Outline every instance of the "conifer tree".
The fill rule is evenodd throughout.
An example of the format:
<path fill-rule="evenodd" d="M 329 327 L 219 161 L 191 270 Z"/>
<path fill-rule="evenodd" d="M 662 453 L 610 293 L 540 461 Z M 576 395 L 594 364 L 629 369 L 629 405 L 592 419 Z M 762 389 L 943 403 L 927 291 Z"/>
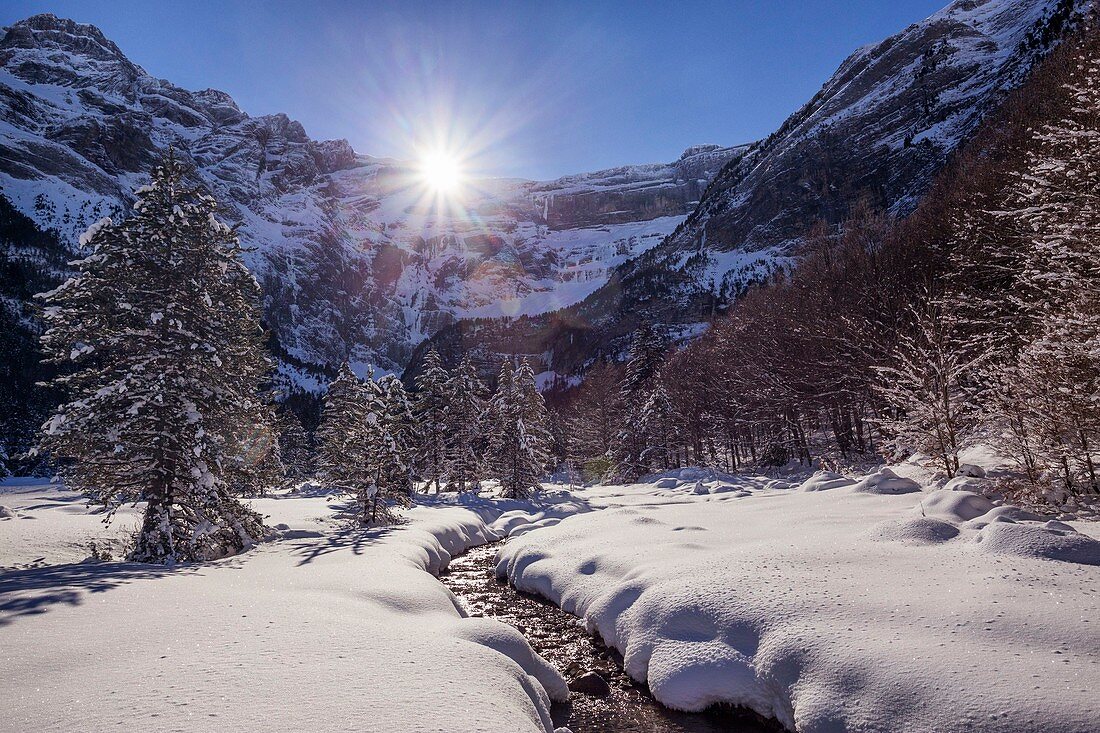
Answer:
<path fill-rule="evenodd" d="M 413 412 L 417 427 L 416 471 L 428 485 L 434 482 L 437 494 L 446 475 L 448 412 L 448 374 L 442 366 L 440 355 L 433 347 L 425 357 L 423 370 L 416 378 L 416 392 L 413 404 Z"/>
<path fill-rule="evenodd" d="M 550 419 L 545 401 L 538 389 L 532 367 L 525 357 L 516 373 L 514 381 L 520 403 L 520 414 L 522 421 L 522 430 L 525 440 L 525 446 L 530 468 L 534 475 L 532 487 L 538 489 L 541 485 L 540 480 L 549 465 L 553 438 L 550 427 Z"/>
<path fill-rule="evenodd" d="M 241 261 L 241 249 L 234 231 L 216 218 L 216 202 L 188 182 L 187 168 L 170 153 L 153 172 L 151 184 L 138 190 L 132 216 L 119 222 L 106 219 L 92 226 L 80 240 L 91 254 L 75 263 L 79 274 L 43 296 L 46 331 L 41 339 L 47 360 L 67 368 L 53 383 L 69 397 L 44 426 L 40 447 L 52 454 L 67 485 L 112 510 L 125 503 L 146 502 L 144 517 L 131 557 L 137 561 L 168 562 L 210 559 L 237 552 L 255 542 L 265 530 L 260 516 L 233 498 L 226 483 L 233 450 L 249 426 L 263 425 L 268 417 L 257 388 L 269 367 L 262 345 L 258 311 L 259 287 Z"/>
<path fill-rule="evenodd" d="M 275 410 L 271 405 L 262 405 L 263 420 L 253 425 L 242 426 L 233 435 L 229 444 L 232 448 L 227 465 L 226 481 L 232 493 L 242 496 L 264 496 L 269 489 L 279 486 L 286 479 L 286 468 L 283 463 L 279 449 Z"/>
<path fill-rule="evenodd" d="M 401 380 L 392 375 L 386 375 L 377 382 L 382 404 L 380 431 L 381 441 L 378 446 L 378 461 L 380 472 L 380 485 L 387 501 L 399 505 L 411 504 L 413 489 L 412 472 L 413 450 L 413 419 L 410 401 Z"/>
<path fill-rule="evenodd" d="M 526 498 L 541 487 L 541 480 L 549 454 L 550 439 L 546 409 L 541 396 L 538 392 L 530 366 L 524 361 L 519 370 L 513 370 L 511 363 L 506 361 L 502 366 L 496 391 L 492 400 L 492 424 L 489 443 L 489 452 L 491 467 L 501 486 L 503 496 L 511 498 Z"/>
<path fill-rule="evenodd" d="M 502 363 L 495 390 L 490 400 L 487 460 L 490 473 L 500 482 L 503 491 L 507 495 L 511 485 L 506 481 L 515 471 L 520 449 L 513 429 L 518 420 L 517 400 L 515 395 L 514 370 L 511 362 L 506 360 Z"/>
<path fill-rule="evenodd" d="M 483 461 L 484 450 L 482 432 L 487 406 L 483 395 L 485 388 L 478 377 L 477 370 L 470 356 L 466 354 L 448 382 L 449 404 L 446 451 L 448 490 L 465 491 L 477 484 L 484 470 Z"/>
<path fill-rule="evenodd" d="M 636 481 L 648 472 L 648 464 L 645 457 L 649 449 L 646 433 L 638 419 L 650 398 L 657 376 L 665 356 L 665 344 L 651 324 L 645 323 L 634 335 L 624 378 L 620 388 L 619 401 L 622 411 L 622 419 L 612 450 L 612 458 L 616 479 L 628 482 Z"/>
<path fill-rule="evenodd" d="M 276 428 L 278 435 L 278 446 L 280 458 L 285 469 L 286 477 L 292 480 L 302 480 L 313 475 L 313 453 L 310 440 L 300 420 L 293 410 L 283 407 L 276 412 Z"/>
<path fill-rule="evenodd" d="M 368 389 L 351 370 L 349 364 L 345 362 L 329 386 L 324 398 L 321 420 L 317 430 L 318 450 L 318 467 L 320 476 L 328 485 L 351 495 L 356 502 L 361 521 L 365 524 L 377 517 L 377 508 L 374 500 L 378 490 L 371 452 L 373 433 L 368 416 Z"/>
<path fill-rule="evenodd" d="M 672 440 L 673 426 L 673 407 L 671 399 L 662 379 L 658 376 L 648 398 L 637 419 L 639 432 L 643 437 L 646 446 L 640 458 L 646 472 L 660 471 L 673 467 L 675 463 L 675 453 Z"/>

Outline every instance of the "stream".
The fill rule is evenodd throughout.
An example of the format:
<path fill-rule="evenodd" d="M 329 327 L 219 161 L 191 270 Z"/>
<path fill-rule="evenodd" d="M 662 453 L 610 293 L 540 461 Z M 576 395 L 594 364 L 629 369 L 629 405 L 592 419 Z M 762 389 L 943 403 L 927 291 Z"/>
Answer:
<path fill-rule="evenodd" d="M 603 645 L 599 639 L 588 634 L 580 621 L 543 599 L 518 591 L 495 576 L 495 557 L 499 542 L 473 548 L 464 555 L 453 558 L 447 571 L 439 578 L 460 600 L 470 616 L 494 618 L 516 627 L 527 639 L 531 647 L 572 681 L 586 672 L 595 671 L 606 681 L 610 693 L 595 695 L 572 691 L 569 703 L 553 704 L 552 713 L 555 726 L 566 726 L 575 733 L 709 733 L 721 731 L 740 733 L 772 733 L 783 729 L 747 711 L 725 708 L 694 714 L 673 711 L 659 704 L 644 685 L 636 683 L 623 671 L 621 657 L 617 651 Z"/>

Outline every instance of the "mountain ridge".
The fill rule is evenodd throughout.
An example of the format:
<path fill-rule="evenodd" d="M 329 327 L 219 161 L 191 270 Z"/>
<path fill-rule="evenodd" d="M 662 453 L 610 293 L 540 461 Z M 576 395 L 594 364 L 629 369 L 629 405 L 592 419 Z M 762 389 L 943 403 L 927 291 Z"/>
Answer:
<path fill-rule="evenodd" d="M 473 181 L 463 210 L 452 216 L 440 215 L 421 204 L 413 163 L 356 153 L 346 140 L 312 141 L 301 124 L 284 114 L 249 117 L 226 92 L 209 88 L 194 93 L 152 76 L 133 62 L 96 27 L 44 13 L 8 26 L 0 39 L 0 185 L 13 206 L 44 229 L 56 229 L 63 245 L 75 251 L 80 231 L 103 215 L 122 215 L 157 155 L 171 145 L 192 163 L 200 180 L 226 205 L 226 217 L 240 227 L 244 243 L 256 249 L 248 264 L 267 289 L 266 313 L 284 359 L 283 379 L 298 387 L 315 388 L 323 374 L 344 359 L 399 370 L 414 345 L 442 325 L 470 313 L 505 315 L 563 306 L 586 295 L 615 264 L 667 234 L 692 210 L 711 175 L 743 147 L 693 146 L 674 162 L 620 167 L 544 181 L 493 179 Z M 305 293 L 304 282 L 278 282 L 292 271 L 319 274 L 333 291 Z M 313 366 L 313 374 L 295 374 L 289 362 Z"/>
<path fill-rule="evenodd" d="M 767 138 L 751 145 L 715 175 L 694 211 L 662 242 L 618 266 L 601 288 L 562 312 L 537 317 L 538 323 L 496 324 L 455 324 L 435 339 L 438 344 L 488 355 L 501 352 L 500 344 L 526 341 L 551 372 L 572 379 L 599 357 L 621 355 L 627 336 L 643 319 L 667 327 L 673 339 L 701 331 L 749 286 L 794 263 L 803 235 L 819 222 L 835 229 L 854 211 L 865 206 L 901 217 L 912 211 L 934 177 L 977 126 L 1090 5 L 1089 0 L 957 0 L 927 18 L 878 43 L 868 44 L 850 54 L 819 91 Z M 595 345 L 589 350 L 575 348 L 577 342 Z M 417 353 L 408 374 L 416 373 Z M 513 339 L 508 329 L 524 335 Z"/>

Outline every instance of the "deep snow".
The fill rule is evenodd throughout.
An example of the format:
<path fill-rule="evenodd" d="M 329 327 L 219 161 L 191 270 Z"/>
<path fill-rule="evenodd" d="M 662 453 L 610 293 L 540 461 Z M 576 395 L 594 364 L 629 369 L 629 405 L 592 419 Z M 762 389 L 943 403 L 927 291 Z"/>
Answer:
<path fill-rule="evenodd" d="M 253 502 L 278 529 L 272 540 L 234 559 L 177 569 L 117 562 L 85 562 L 89 540 L 116 554 L 137 515 L 125 512 L 110 528 L 60 488 L 24 481 L 0 486 L 0 696 L 6 704 L 0 730 L 218 730 L 550 731 L 549 702 L 567 695 L 564 678 L 535 654 L 517 630 L 494 621 L 466 618 L 454 597 L 434 577 L 457 551 L 507 535 L 497 569 L 521 589 L 550 598 L 623 653 L 627 671 L 669 706 L 693 711 L 721 702 L 744 705 L 806 733 L 841 731 L 1095 731 L 1100 708 L 1093 686 L 1100 668 L 1100 636 L 1095 631 L 1100 571 L 1100 524 L 1072 525 L 995 503 L 967 489 L 982 489 L 981 469 L 938 488 L 908 466 L 860 477 L 821 472 L 802 481 L 683 469 L 637 485 L 550 492 L 537 503 L 427 497 L 399 527 L 367 531 L 343 528 L 336 516 L 342 506 L 320 495 L 282 495 Z"/>
<path fill-rule="evenodd" d="M 408 525 L 378 530 L 341 529 L 333 514 L 339 507 L 318 496 L 267 498 L 252 502 L 279 529 L 277 538 L 240 556 L 216 563 L 174 569 L 130 563 L 76 562 L 88 554 L 84 541 L 105 535 L 100 520 L 58 487 L 25 484 L 0 488 L 0 501 L 14 516 L 0 521 L 0 698 L 3 702 L 0 731 L 337 730 L 382 731 L 550 731 L 549 700 L 567 696 L 565 679 L 536 655 L 516 629 L 487 619 L 466 619 L 451 593 L 433 577 L 456 553 L 532 523 L 546 525 L 585 507 L 565 494 L 552 494 L 536 504 L 470 498 L 452 504 L 440 499 L 410 511 Z M 126 517 L 106 535 L 115 539 L 125 530 Z"/>
<path fill-rule="evenodd" d="M 647 683 L 658 700 L 678 709 L 698 710 L 717 703 L 744 705 L 806 733 L 841 731 L 1097 731 L 1100 707 L 1094 684 L 1100 669 L 1100 635 L 1097 624 L 1100 543 L 1070 526 L 993 503 L 969 491 L 922 490 L 914 480 L 885 469 L 858 482 L 822 473 L 801 484 L 684 470 L 638 485 L 590 489 L 577 494 L 602 509 L 509 541 L 499 555 L 498 572 L 523 590 L 542 595 L 577 616 L 623 654 L 628 674 Z"/>

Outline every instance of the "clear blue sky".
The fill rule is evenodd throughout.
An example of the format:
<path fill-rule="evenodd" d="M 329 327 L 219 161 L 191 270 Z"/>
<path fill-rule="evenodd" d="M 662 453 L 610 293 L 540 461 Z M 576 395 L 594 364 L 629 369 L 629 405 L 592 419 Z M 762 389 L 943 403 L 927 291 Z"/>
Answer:
<path fill-rule="evenodd" d="M 42 11 L 98 25 L 128 56 L 152 74 L 191 89 L 214 87 L 229 92 L 249 115 L 283 112 L 302 122 L 314 139 L 346 137 L 359 152 L 407 158 L 428 138 L 447 137 L 447 145 L 467 149 L 485 173 L 541 178 L 623 164 L 673 160 L 687 145 L 710 142 L 732 144 L 763 138 L 810 97 L 845 57 L 858 46 L 879 40 L 936 11 L 949 0 L 727 0 L 723 2 L 522 2 L 330 1 L 286 2 L 178 0 L 164 1 L 5 0 L 0 6 L 0 25 Z"/>

